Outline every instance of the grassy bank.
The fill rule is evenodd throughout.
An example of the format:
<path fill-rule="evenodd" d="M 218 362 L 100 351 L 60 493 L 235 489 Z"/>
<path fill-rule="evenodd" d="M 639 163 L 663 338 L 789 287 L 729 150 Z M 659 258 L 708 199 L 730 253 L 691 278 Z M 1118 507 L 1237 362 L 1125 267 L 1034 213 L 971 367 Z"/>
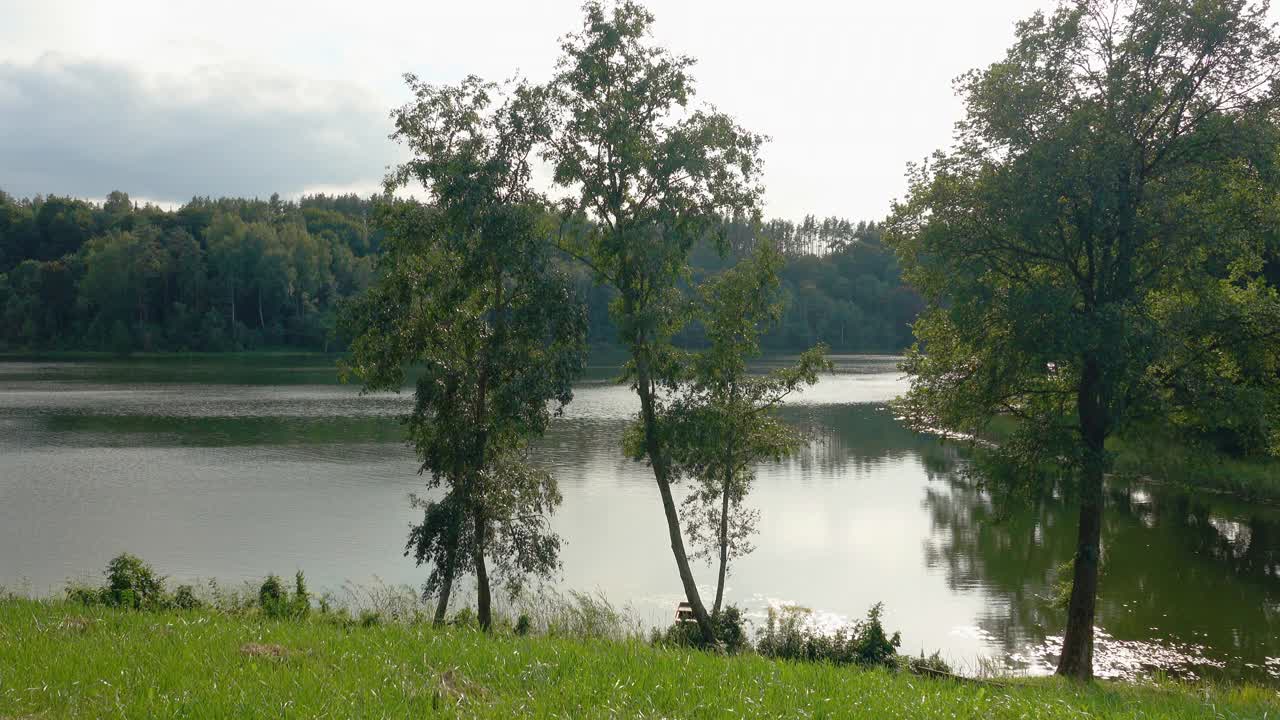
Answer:
<path fill-rule="evenodd" d="M 1270 457 L 1238 458 L 1181 443 L 1154 433 L 1113 439 L 1108 446 L 1115 454 L 1115 471 L 1124 475 L 1234 495 L 1248 500 L 1280 503 L 1280 459 Z"/>
<path fill-rule="evenodd" d="M 1117 476 L 1185 487 L 1192 490 L 1225 493 L 1250 501 L 1280 503 L 1280 458 L 1265 456 L 1238 458 L 1203 445 L 1191 444 L 1176 438 L 1158 427 L 1147 427 L 1122 436 L 1108 438 L 1107 448 L 1113 455 L 1113 471 Z M 1017 421 L 1009 417 L 998 417 L 991 423 L 985 437 L 997 444 L 1016 432 Z"/>
<path fill-rule="evenodd" d="M 753 655 L 726 657 L 686 650 L 656 649 L 638 641 L 581 640 L 564 637 L 485 636 L 466 629 L 435 630 L 426 625 L 340 623 L 330 619 L 284 620 L 208 611 L 141 612 L 12 598 L 0 601 L 0 718 L 117 717 L 552 717 L 841 717 L 864 718 L 1259 718 L 1280 716 L 1280 693 L 1259 687 L 1136 686 L 1099 682 L 1086 688 L 1053 679 L 1017 680 L 996 684 L 929 679 L 887 671 L 772 661 Z"/>

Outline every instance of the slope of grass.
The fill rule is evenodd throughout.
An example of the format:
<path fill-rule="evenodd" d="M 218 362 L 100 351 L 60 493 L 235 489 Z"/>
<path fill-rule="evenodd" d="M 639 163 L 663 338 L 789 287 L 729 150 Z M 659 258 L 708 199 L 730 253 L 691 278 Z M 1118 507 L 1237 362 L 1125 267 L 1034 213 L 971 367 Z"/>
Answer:
<path fill-rule="evenodd" d="M 641 643 L 549 637 L 486 636 L 467 630 L 436 630 L 424 625 L 338 623 L 331 620 L 273 621 L 257 615 L 231 615 L 205 611 L 139 612 L 13 598 L 0 601 L 0 718 L 223 717 L 676 717 L 1007 718 L 1280 718 L 1280 693 L 1259 687 L 1134 686 L 1101 682 L 1084 687 L 1053 679 L 1017 680 L 996 684 L 927 679 L 907 674 L 772 661 L 756 656 L 725 657 L 691 651 L 653 648 Z"/>

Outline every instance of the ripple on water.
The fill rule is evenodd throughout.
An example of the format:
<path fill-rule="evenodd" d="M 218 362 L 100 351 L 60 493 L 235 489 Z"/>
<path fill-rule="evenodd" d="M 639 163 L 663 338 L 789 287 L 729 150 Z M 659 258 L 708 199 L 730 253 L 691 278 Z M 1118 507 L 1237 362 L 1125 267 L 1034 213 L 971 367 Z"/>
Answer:
<path fill-rule="evenodd" d="M 1134 680 L 1159 674 L 1196 681 L 1225 669 L 1230 665 L 1228 660 L 1210 656 L 1205 646 L 1193 643 L 1178 643 L 1156 639 L 1142 641 L 1117 639 L 1101 628 L 1094 627 L 1094 675 L 1100 678 Z M 1056 670 L 1063 642 L 1063 635 L 1048 636 L 1041 644 L 1031 646 L 1020 652 L 1011 653 L 1005 657 L 1008 668 L 1032 675 L 1050 675 Z M 1235 664 L 1245 665 L 1236 659 Z"/>

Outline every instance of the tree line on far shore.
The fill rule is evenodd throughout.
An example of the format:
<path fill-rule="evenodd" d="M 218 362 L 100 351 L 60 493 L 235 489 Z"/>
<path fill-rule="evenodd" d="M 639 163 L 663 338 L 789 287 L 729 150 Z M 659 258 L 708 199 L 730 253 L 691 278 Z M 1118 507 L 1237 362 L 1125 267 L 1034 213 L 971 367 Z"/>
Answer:
<path fill-rule="evenodd" d="M 350 340 L 336 323 L 342 304 L 366 290 L 375 279 L 383 232 L 371 221 L 380 197 L 310 195 L 296 200 L 198 197 L 173 210 L 134 203 L 126 193 L 115 190 L 101 203 L 56 196 L 17 199 L 0 190 L 0 351 L 186 351 L 209 352 L 290 349 L 326 352 L 345 350 Z M 767 350 L 795 352 L 818 341 L 845 352 L 898 352 L 911 345 L 910 323 L 923 306 L 919 295 L 902 283 L 894 254 L 882 245 L 879 223 L 808 216 L 798 223 L 774 219 L 764 227 L 787 258 L 781 272 L 786 311 L 762 340 Z M 554 258 L 570 271 L 573 289 L 588 306 L 588 343 L 595 347 L 616 343 L 617 331 L 607 309 L 614 293 L 564 258 Z M 702 276 L 718 271 L 749 250 L 754 236 L 742 225 L 729 228 L 733 252 L 726 259 L 704 244 L 694 256 L 695 272 Z M 705 336 L 696 328 L 679 339 L 687 344 L 705 343 Z"/>

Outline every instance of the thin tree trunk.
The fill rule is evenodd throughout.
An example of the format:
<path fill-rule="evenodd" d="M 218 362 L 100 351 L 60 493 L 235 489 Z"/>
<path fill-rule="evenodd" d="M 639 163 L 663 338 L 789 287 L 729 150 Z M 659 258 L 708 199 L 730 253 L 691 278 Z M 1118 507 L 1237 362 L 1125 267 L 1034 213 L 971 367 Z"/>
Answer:
<path fill-rule="evenodd" d="M 668 527 L 671 546 L 685 594 L 704 638 L 714 644 L 715 638 L 710 617 L 702 601 L 693 576 L 684 545 L 680 523 L 671 488 L 667 463 L 659 443 L 653 389 L 647 363 L 641 358 L 637 365 L 637 387 L 640 396 L 646 448 L 659 490 Z"/>
<path fill-rule="evenodd" d="M 1102 382 L 1097 362 L 1089 358 L 1085 363 L 1078 396 L 1079 419 L 1086 452 L 1082 470 L 1077 547 L 1073 565 L 1073 580 L 1067 615 L 1067 624 L 1057 674 L 1084 681 L 1092 679 L 1093 669 L 1094 627 L 1100 558 L 1100 541 L 1103 506 L 1103 476 L 1105 469 L 1105 441 L 1107 425 L 1102 397 Z"/>
<path fill-rule="evenodd" d="M 265 329 L 265 324 L 263 316 L 262 301 L 262 291 L 260 285 L 257 290 L 257 307 L 260 324 L 260 329 Z"/>
<path fill-rule="evenodd" d="M 484 556 L 487 540 L 483 490 L 480 486 L 481 478 L 480 473 L 487 463 L 487 428 L 484 424 L 487 411 L 488 357 L 482 357 L 478 386 L 478 398 L 476 408 L 476 423 L 481 429 L 476 436 L 476 474 L 471 483 L 472 494 L 470 499 L 474 529 L 474 562 L 477 580 L 477 614 L 481 629 L 488 632 L 492 627 L 491 606 L 491 589 Z M 493 334 L 490 348 L 497 347 L 501 340 L 504 330 L 503 314 L 504 310 L 502 270 L 495 260 L 491 268 L 494 276 Z"/>
<path fill-rule="evenodd" d="M 722 503 L 719 534 L 719 547 L 720 551 L 718 577 L 716 594 L 712 612 L 714 616 L 721 611 L 727 568 L 728 524 L 730 478 L 731 470 L 726 468 L 722 499 Z"/>
<path fill-rule="evenodd" d="M 477 578 L 477 614 L 481 629 L 487 632 L 491 629 L 492 620 L 491 615 L 491 599 L 489 581 L 484 555 L 486 537 L 484 512 L 478 508 L 474 512 L 473 517 L 475 538 L 474 561 Z"/>
<path fill-rule="evenodd" d="M 437 628 L 445 623 L 448 605 L 450 600 L 455 572 L 455 565 L 452 551 L 450 551 L 445 566 L 442 570 L 442 576 L 433 623 Z"/>

